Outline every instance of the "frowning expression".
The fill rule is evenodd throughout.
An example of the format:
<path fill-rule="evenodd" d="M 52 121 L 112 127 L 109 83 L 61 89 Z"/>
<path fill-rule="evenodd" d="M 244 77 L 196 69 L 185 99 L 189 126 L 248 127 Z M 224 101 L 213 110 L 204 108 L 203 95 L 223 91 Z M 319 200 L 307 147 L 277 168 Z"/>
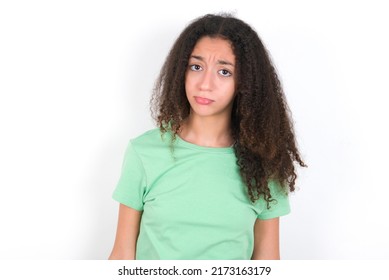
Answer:
<path fill-rule="evenodd" d="M 220 38 L 212 38 L 207 36 L 198 40 L 190 56 L 185 79 L 185 84 L 186 94 L 191 107 L 191 114 L 204 117 L 213 116 L 230 117 L 235 93 L 235 56 L 231 47 L 231 43 L 227 40 Z"/>

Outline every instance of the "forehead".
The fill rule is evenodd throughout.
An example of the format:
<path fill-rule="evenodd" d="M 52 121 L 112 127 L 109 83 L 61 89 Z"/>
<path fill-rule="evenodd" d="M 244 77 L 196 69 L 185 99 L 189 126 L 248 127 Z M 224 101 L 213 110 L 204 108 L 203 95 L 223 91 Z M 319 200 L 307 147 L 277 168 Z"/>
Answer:
<path fill-rule="evenodd" d="M 227 59 L 234 60 L 235 58 L 230 41 L 217 37 L 213 38 L 213 37 L 206 36 L 201 38 L 197 41 L 197 42 L 192 52 L 192 55 L 212 55 L 220 57 Z"/>

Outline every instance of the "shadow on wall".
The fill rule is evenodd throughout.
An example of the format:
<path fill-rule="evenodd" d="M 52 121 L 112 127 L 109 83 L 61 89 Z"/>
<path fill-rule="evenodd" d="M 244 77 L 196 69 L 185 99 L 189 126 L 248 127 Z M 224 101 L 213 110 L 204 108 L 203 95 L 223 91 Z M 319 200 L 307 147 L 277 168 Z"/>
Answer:
<path fill-rule="evenodd" d="M 171 45 L 175 35 L 173 31 L 168 34 L 155 30 L 134 44 L 131 43 L 123 56 L 127 58 L 124 63 L 125 72 L 122 76 L 119 96 L 117 103 L 118 110 L 123 110 L 122 119 L 118 120 L 118 124 L 112 125 L 112 130 L 105 139 L 99 139 L 102 144 L 96 152 L 95 164 L 86 179 L 86 192 L 85 196 L 91 199 L 85 203 L 91 220 L 84 223 L 89 227 L 82 230 L 84 241 L 78 251 L 78 259 L 107 259 L 113 246 L 116 232 L 118 209 L 118 204 L 111 196 L 119 178 L 125 150 L 130 139 L 154 127 L 149 108 L 149 102 L 155 80 Z M 165 42 L 156 49 L 154 41 Z M 173 30 L 172 26 L 168 28 L 161 27 L 160 30 Z"/>

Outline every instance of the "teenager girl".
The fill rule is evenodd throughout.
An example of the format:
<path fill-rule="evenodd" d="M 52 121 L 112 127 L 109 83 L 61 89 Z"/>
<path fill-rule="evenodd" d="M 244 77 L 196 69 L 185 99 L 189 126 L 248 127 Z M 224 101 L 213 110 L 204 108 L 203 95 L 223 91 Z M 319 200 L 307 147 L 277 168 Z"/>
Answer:
<path fill-rule="evenodd" d="M 246 23 L 229 15 L 205 15 L 189 24 L 174 43 L 158 78 L 151 103 L 158 127 L 130 141 L 125 154 L 121 176 L 112 197 L 120 203 L 118 225 L 115 243 L 109 259 L 279 259 L 279 217 L 290 212 L 288 193 L 294 190 L 296 177 L 294 162 L 305 167 L 297 148 L 290 115 L 280 82 L 266 50 L 256 32 Z"/>

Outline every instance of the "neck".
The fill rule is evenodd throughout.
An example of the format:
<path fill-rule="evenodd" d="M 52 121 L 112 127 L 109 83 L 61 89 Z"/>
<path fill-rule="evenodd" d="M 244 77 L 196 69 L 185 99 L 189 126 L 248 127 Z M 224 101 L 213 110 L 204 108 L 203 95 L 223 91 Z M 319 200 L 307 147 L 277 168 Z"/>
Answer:
<path fill-rule="evenodd" d="M 231 122 L 230 118 L 200 117 L 190 114 L 188 118 L 185 120 L 179 133 L 179 136 L 186 141 L 200 146 L 211 147 L 228 147 L 233 144 L 233 140 L 231 134 Z"/>

